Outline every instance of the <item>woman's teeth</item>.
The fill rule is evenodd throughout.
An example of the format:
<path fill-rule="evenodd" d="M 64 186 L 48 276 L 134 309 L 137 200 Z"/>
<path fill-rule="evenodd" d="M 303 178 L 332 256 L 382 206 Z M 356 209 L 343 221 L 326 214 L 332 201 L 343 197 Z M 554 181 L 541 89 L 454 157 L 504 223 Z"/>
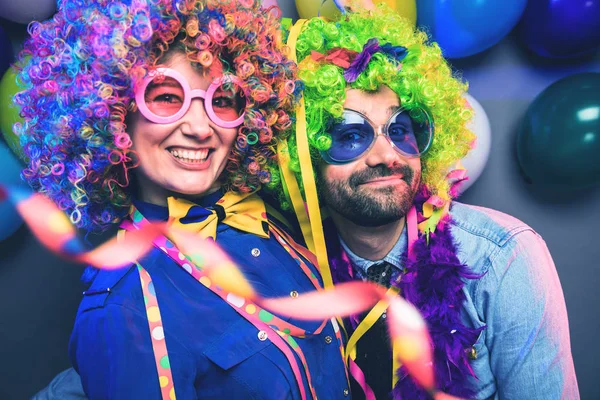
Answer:
<path fill-rule="evenodd" d="M 207 149 L 202 149 L 197 151 L 183 150 L 170 150 L 170 153 L 175 157 L 185 162 L 193 163 L 194 162 L 202 162 L 206 160 L 208 156 L 209 150 Z"/>

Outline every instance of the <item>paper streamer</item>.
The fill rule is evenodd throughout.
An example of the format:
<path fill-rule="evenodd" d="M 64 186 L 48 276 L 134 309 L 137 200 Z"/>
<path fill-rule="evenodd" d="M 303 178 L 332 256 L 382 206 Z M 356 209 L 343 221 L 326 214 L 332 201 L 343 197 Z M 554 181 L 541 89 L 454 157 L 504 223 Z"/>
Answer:
<path fill-rule="evenodd" d="M 166 225 L 156 224 L 147 227 L 134 233 L 123 242 L 118 242 L 115 237 L 95 249 L 88 250 L 86 245 L 77 237 L 75 228 L 65 214 L 48 198 L 40 194 L 35 194 L 26 189 L 5 186 L 0 194 L 0 199 L 5 198 L 12 202 L 16 209 L 32 232 L 44 246 L 53 252 L 69 260 L 108 269 L 117 268 L 129 265 L 152 248 L 152 240 L 164 232 Z"/>
<path fill-rule="evenodd" d="M 241 272 L 225 252 L 213 240 L 204 240 L 188 232 L 173 229 L 166 223 L 152 223 L 138 230 L 130 231 L 120 242 L 114 238 L 94 249 L 88 251 L 76 235 L 76 231 L 65 214 L 50 200 L 43 195 L 0 185 L 0 201 L 7 199 L 13 203 L 27 225 L 42 244 L 55 253 L 66 259 L 91 265 L 103 269 L 113 269 L 130 265 L 150 250 L 156 237 L 162 235 L 172 237 L 182 252 L 203 265 L 213 282 L 230 292 L 253 301 L 272 312 L 297 319 L 310 320 L 324 320 L 336 317 L 344 317 L 370 309 L 378 302 L 383 300 L 389 302 L 387 321 L 391 339 L 400 350 L 398 356 L 413 379 L 432 394 L 436 400 L 452 400 L 457 398 L 436 391 L 433 373 L 430 339 L 425 322 L 415 307 L 400 297 L 386 294 L 386 288 L 371 282 L 354 281 L 343 283 L 327 289 L 302 294 L 295 298 L 260 298 Z"/>

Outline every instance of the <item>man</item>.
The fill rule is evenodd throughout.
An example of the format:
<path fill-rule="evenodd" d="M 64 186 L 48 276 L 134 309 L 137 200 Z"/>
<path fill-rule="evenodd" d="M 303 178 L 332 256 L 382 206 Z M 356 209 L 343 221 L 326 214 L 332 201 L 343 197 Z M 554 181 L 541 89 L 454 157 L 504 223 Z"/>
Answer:
<path fill-rule="evenodd" d="M 412 27 L 386 6 L 368 13 L 349 13 L 333 23 L 314 18 L 305 25 L 297 40 L 290 34 L 291 47 L 296 47 L 306 106 L 306 134 L 316 175 L 320 206 L 325 206 L 331 217 L 324 224 L 331 273 L 335 282 L 366 278 L 391 287 L 417 306 L 428 322 L 434 349 L 434 366 L 439 390 L 461 397 L 480 399 L 578 399 L 579 395 L 570 348 L 568 323 L 563 294 L 553 262 L 542 238 L 523 222 L 497 211 L 464 205 L 452 200 L 456 193 L 454 182 L 462 173 L 452 167 L 466 154 L 474 137 L 465 127 L 472 113 L 461 96 L 467 87 L 453 77 L 436 44 L 430 46 L 424 33 L 414 33 Z M 355 360 L 378 399 L 426 399 L 430 396 L 415 385 L 401 366 L 395 369 L 384 322 L 386 314 L 374 311 L 347 319 L 347 353 Z M 303 155 L 291 153 L 290 168 L 302 176 L 305 190 L 308 183 Z M 290 141 L 290 149 L 301 148 L 302 127 Z M 352 398 L 362 398 L 362 389 L 354 382 Z"/>

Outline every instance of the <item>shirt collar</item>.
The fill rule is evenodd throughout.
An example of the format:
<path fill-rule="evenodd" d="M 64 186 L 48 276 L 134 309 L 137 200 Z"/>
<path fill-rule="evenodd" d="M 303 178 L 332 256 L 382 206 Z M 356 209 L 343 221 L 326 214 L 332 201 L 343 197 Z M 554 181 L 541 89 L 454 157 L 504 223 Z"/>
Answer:
<path fill-rule="evenodd" d="M 150 221 L 168 221 L 168 211 L 167 207 L 154 204 L 135 199 L 134 198 L 133 204 L 138 211 L 147 219 Z"/>
<path fill-rule="evenodd" d="M 347 245 L 339 235 L 340 243 L 344 250 L 346 252 L 353 267 L 358 276 L 362 278 L 366 277 L 366 274 L 369 267 L 380 262 L 384 261 L 389 263 L 398 269 L 402 269 L 402 255 L 406 252 L 408 240 L 406 226 L 402 232 L 400 237 L 394 246 L 385 257 L 380 260 L 369 260 L 361 257 L 352 252 Z"/>
<path fill-rule="evenodd" d="M 136 208 L 144 217 L 150 221 L 167 221 L 169 216 L 169 212 L 167 207 L 145 202 L 138 199 L 134 199 L 133 204 Z M 224 194 L 223 190 L 219 190 L 200 198 L 194 199 L 195 203 L 203 207 L 212 207 Z"/>

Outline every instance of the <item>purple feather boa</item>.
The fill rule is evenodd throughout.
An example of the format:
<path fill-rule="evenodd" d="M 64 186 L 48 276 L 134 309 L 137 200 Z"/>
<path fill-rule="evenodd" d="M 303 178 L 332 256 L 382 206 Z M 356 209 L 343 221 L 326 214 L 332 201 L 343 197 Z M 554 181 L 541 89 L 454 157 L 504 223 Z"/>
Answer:
<path fill-rule="evenodd" d="M 469 376 L 475 376 L 470 366 L 467 351 L 476 341 L 483 328 L 473 329 L 464 325 L 461 319 L 460 312 L 463 303 L 466 299 L 463 289 L 465 279 L 477 279 L 481 276 L 472 274 L 467 266 L 460 263 L 456 255 L 457 251 L 454 241 L 450 233 L 451 218 L 447 215 L 440 223 L 434 233 L 430 235 L 428 245 L 424 234 L 420 236 L 413 246 L 413 254 L 405 263 L 405 270 L 400 283 L 395 285 L 400 288 L 403 297 L 418 308 L 427 322 L 434 347 L 434 370 L 438 389 L 449 394 L 463 398 L 471 398 L 474 394 L 468 383 Z M 325 226 L 328 252 L 330 256 L 330 264 L 334 282 L 341 282 L 353 279 L 352 268 L 347 257 L 342 250 L 333 225 Z M 396 373 L 400 378 L 392 392 L 394 400 L 405 399 L 425 400 L 432 398 L 409 377 L 405 368 L 401 367 Z"/>

